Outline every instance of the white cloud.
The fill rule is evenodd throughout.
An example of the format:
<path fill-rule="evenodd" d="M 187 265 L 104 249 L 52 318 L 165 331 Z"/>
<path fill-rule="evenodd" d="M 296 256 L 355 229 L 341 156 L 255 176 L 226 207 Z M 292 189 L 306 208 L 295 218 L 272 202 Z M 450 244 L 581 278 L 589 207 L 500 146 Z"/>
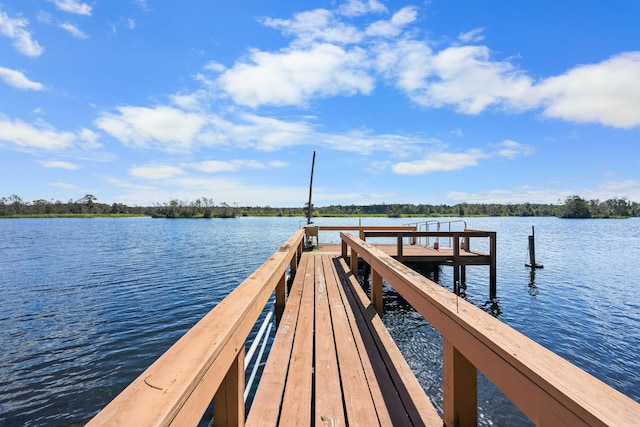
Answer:
<path fill-rule="evenodd" d="M 527 186 L 523 186 L 511 188 L 496 189 L 475 193 L 456 191 L 447 193 L 446 197 L 454 203 L 462 202 L 473 203 L 538 203 L 555 204 L 574 194 L 578 194 L 587 200 L 606 200 L 616 197 L 626 197 L 630 200 L 638 200 L 640 196 L 640 182 L 633 180 L 613 181 L 598 183 L 594 188 L 579 188 L 561 189 Z"/>
<path fill-rule="evenodd" d="M 597 64 L 580 65 L 559 76 L 548 78 L 534 88 L 535 94 L 540 98 L 543 105 L 545 116 L 583 123 L 593 122 L 615 127 L 627 129 L 640 126 L 640 51 L 619 54 Z"/>
<path fill-rule="evenodd" d="M 456 191 L 448 193 L 444 196 L 453 203 L 497 203 L 501 204 L 518 203 L 537 203 L 554 204 L 573 193 L 570 191 L 556 190 L 547 188 L 524 186 L 508 189 L 497 189 L 475 193 Z"/>
<path fill-rule="evenodd" d="M 56 168 L 68 170 L 76 170 L 81 168 L 81 166 L 77 164 L 72 163 L 63 161 L 56 161 L 50 160 L 52 161 L 41 161 L 37 162 L 39 163 L 46 168 Z"/>
<path fill-rule="evenodd" d="M 360 16 L 371 13 L 386 13 L 387 9 L 381 1 L 375 0 L 349 0 L 343 4 L 339 7 L 338 12 L 346 16 L 353 17 Z"/>
<path fill-rule="evenodd" d="M 71 34 L 76 38 L 81 39 L 86 39 L 90 37 L 86 34 L 76 26 L 70 23 L 60 23 L 59 27 L 67 31 Z"/>
<path fill-rule="evenodd" d="M 48 151 L 62 150 L 79 147 L 83 148 L 87 146 L 91 148 L 96 148 L 99 146 L 94 139 L 98 136 L 89 130 L 83 129 L 77 132 L 62 132 L 55 130 L 52 126 L 45 122 L 39 121 L 35 124 L 26 123 L 20 120 L 11 120 L 0 117 L 0 142 L 8 143 L 22 148 L 33 149 L 40 149 Z"/>
<path fill-rule="evenodd" d="M 67 12 L 75 14 L 90 16 L 92 8 L 88 5 L 86 3 L 82 3 L 76 0 L 53 0 L 54 4 L 61 10 Z"/>
<path fill-rule="evenodd" d="M 222 87 L 238 104 L 256 107 L 263 105 L 291 105 L 304 106 L 310 97 L 317 96 L 323 97 L 341 95 L 368 94 L 373 90 L 374 80 L 367 73 L 367 57 L 361 49 L 346 50 L 332 44 L 319 44 L 305 50 L 288 50 L 276 53 L 253 50 L 247 60 L 236 64 L 221 75 L 219 81 Z"/>
<path fill-rule="evenodd" d="M 107 177 L 106 180 L 108 183 L 116 187 L 121 188 L 129 189 L 137 191 L 152 192 L 157 191 L 157 187 L 152 186 L 135 184 L 122 180 L 118 178 L 111 177 Z M 136 203 L 140 203 L 139 199 Z M 152 201 L 157 202 L 157 199 Z"/>
<path fill-rule="evenodd" d="M 15 87 L 19 89 L 28 90 L 41 90 L 45 87 L 41 83 L 32 81 L 25 76 L 22 72 L 15 70 L 9 69 L 4 67 L 0 67 L 0 77 L 7 85 Z"/>
<path fill-rule="evenodd" d="M 109 24 L 110 27 L 113 34 L 117 34 L 119 29 L 122 28 L 129 30 L 134 30 L 136 27 L 136 23 L 134 19 L 130 18 L 120 18 L 117 22 Z"/>
<path fill-rule="evenodd" d="M 397 163 L 391 167 L 395 173 L 405 175 L 417 175 L 437 172 L 458 170 L 477 165 L 479 159 L 489 157 L 485 153 L 480 150 L 475 149 L 471 149 L 466 152 L 460 153 L 448 153 L 444 152 L 434 153 L 430 153 L 425 158 L 413 161 Z"/>
<path fill-rule="evenodd" d="M 414 22 L 417 18 L 417 9 L 412 6 L 407 6 L 394 14 L 390 20 L 373 22 L 365 31 L 366 36 L 390 37 L 394 37 L 400 34 L 403 28 L 407 25 Z"/>
<path fill-rule="evenodd" d="M 527 92 L 531 86 L 531 79 L 518 70 L 510 62 L 491 61 L 489 49 L 483 46 L 462 46 L 460 47 L 450 47 L 437 53 L 432 59 L 433 75 L 435 79 L 425 82 L 425 86 L 410 94 L 413 100 L 422 105 L 439 107 L 445 104 L 454 105 L 458 111 L 469 114 L 478 114 L 488 107 L 505 101 L 513 97 L 518 97 Z"/>
<path fill-rule="evenodd" d="M 75 189 L 76 187 L 76 185 L 68 183 L 56 182 L 51 182 L 53 183 L 49 183 L 48 185 L 66 189 Z"/>
<path fill-rule="evenodd" d="M 363 34 L 355 27 L 340 21 L 331 11 L 324 9 L 316 9 L 295 14 L 292 19 L 282 19 L 266 18 L 262 21 L 264 25 L 280 30 L 285 35 L 294 37 L 293 45 L 307 47 L 315 43 L 332 43 L 342 45 L 358 42 L 362 40 Z"/>
<path fill-rule="evenodd" d="M 280 168 L 289 165 L 285 162 L 279 161 L 264 162 L 253 160 L 231 160 L 227 161 L 211 160 L 187 164 L 183 166 L 207 173 L 230 172 L 233 172 L 244 169 L 256 169 L 260 170 L 270 168 Z"/>
<path fill-rule="evenodd" d="M 133 167 L 128 171 L 132 176 L 149 180 L 161 180 L 173 178 L 177 176 L 186 174 L 183 170 L 177 167 L 169 165 L 149 165 L 147 166 L 139 166 Z"/>
<path fill-rule="evenodd" d="M 125 145 L 137 148 L 147 148 L 158 145 L 163 149 L 169 151 L 187 151 L 191 149 L 196 137 L 208 120 L 203 115 L 185 112 L 171 107 L 161 106 L 155 108 L 139 107 L 125 107 L 117 107 L 118 113 L 103 113 L 95 122 L 96 126 L 118 139 Z"/>
<path fill-rule="evenodd" d="M 390 80 L 394 81 L 398 88 L 410 95 L 425 89 L 427 79 L 432 72 L 432 59 L 433 53 L 427 42 L 421 41 L 404 39 L 394 43 L 381 43 L 374 47 L 373 51 L 375 55 L 375 66 L 378 73 Z"/>
<path fill-rule="evenodd" d="M 208 61 L 203 67 L 205 70 L 218 73 L 225 71 L 226 67 L 222 64 L 219 63 L 215 61 Z"/>
<path fill-rule="evenodd" d="M 484 28 L 477 28 L 472 30 L 465 33 L 460 33 L 457 39 L 464 43 L 475 43 L 483 40 L 484 38 L 483 31 L 484 33 Z"/>
<path fill-rule="evenodd" d="M 21 53 L 27 56 L 36 57 L 40 55 L 44 52 L 44 48 L 36 41 L 32 39 L 32 34 L 27 30 L 28 22 L 26 19 L 20 18 L 11 19 L 5 12 L 0 11 L 0 33 L 13 40 L 14 47 Z"/>
<path fill-rule="evenodd" d="M 533 154 L 535 150 L 532 146 L 521 144 L 515 141 L 511 140 L 504 140 L 503 142 L 497 145 L 497 150 L 495 154 L 499 157 L 510 159 L 521 156 L 525 156 Z"/>

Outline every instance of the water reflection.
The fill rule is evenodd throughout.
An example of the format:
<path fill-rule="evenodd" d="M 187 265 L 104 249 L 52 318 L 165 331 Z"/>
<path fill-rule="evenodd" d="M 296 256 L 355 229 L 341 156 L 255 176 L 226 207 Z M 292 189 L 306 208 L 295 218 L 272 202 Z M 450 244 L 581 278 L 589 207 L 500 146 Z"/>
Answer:
<path fill-rule="evenodd" d="M 479 307 L 489 314 L 496 318 L 498 318 L 501 314 L 502 316 L 503 311 L 498 298 L 496 298 L 487 301 Z"/>
<path fill-rule="evenodd" d="M 539 290 L 535 282 L 536 274 L 536 272 L 535 268 L 531 268 L 530 273 L 530 278 L 527 291 L 528 291 L 529 295 L 533 296 L 534 297 L 538 296 L 539 292 Z"/>

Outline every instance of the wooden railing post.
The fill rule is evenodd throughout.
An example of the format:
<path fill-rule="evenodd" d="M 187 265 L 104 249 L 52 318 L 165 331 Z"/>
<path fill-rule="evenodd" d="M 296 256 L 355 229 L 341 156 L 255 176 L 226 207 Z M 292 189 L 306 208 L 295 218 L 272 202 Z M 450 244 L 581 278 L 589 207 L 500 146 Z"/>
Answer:
<path fill-rule="evenodd" d="M 460 243 L 459 234 L 455 233 L 453 237 L 453 257 L 454 279 L 454 293 L 458 296 L 460 293 L 460 279 L 461 281 L 460 274 Z"/>
<path fill-rule="evenodd" d="M 296 251 L 293 255 L 293 256 L 289 264 L 291 277 L 294 277 L 297 271 L 297 267 L 299 258 L 300 257 L 298 251 Z"/>
<path fill-rule="evenodd" d="M 341 253 L 343 258 L 346 262 L 347 255 L 348 253 L 347 248 L 347 244 L 343 239 L 342 241 L 342 249 Z"/>
<path fill-rule="evenodd" d="M 283 315 L 286 303 L 286 274 L 283 274 L 280 280 L 276 286 L 275 295 L 275 308 L 276 326 L 278 326 Z"/>
<path fill-rule="evenodd" d="M 358 255 L 356 251 L 352 246 L 351 248 L 351 252 L 350 267 L 353 274 L 353 275 L 357 277 L 358 271 Z"/>
<path fill-rule="evenodd" d="M 378 315 L 382 317 L 383 313 L 383 282 L 382 277 L 375 269 L 371 268 L 371 300 L 374 307 Z"/>
<path fill-rule="evenodd" d="M 444 425 L 448 427 L 452 427 L 477 426 L 477 370 L 450 342 L 443 338 L 443 417 Z"/>
<path fill-rule="evenodd" d="M 244 394 L 244 387 L 245 383 L 244 372 L 244 364 L 245 350 L 244 345 L 242 345 L 235 360 L 232 364 L 224 379 L 214 397 L 214 412 L 213 427 L 230 426 L 244 426 L 245 417 Z"/>
<path fill-rule="evenodd" d="M 497 295 L 497 277 L 496 258 L 497 252 L 496 233 L 492 231 L 489 235 L 489 240 L 490 252 L 489 250 L 490 258 L 490 300 L 494 300 Z"/>
<path fill-rule="evenodd" d="M 402 233 L 398 233 L 397 242 L 397 259 L 399 262 L 403 262 L 403 237 Z"/>

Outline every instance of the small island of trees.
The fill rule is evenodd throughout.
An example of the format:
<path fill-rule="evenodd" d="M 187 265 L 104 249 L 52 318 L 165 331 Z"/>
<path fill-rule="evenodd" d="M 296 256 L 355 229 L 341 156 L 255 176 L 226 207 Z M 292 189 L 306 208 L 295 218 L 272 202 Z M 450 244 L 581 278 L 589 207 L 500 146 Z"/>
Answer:
<path fill-rule="evenodd" d="M 393 217 L 432 217 L 453 216 L 457 217 L 480 216 L 554 216 L 562 218 L 627 218 L 640 216 L 640 204 L 623 198 L 614 198 L 602 202 L 598 200 L 588 200 L 574 195 L 566 198 L 563 204 L 537 204 L 533 203 L 511 204 L 474 204 L 464 203 L 452 205 L 406 204 L 338 205 L 313 208 L 313 217 L 361 217 L 370 216 Z M 14 194 L 0 199 L 0 217 L 4 217 L 123 216 L 148 216 L 160 218 L 230 218 L 238 216 L 306 216 L 306 207 L 293 208 L 289 207 L 247 206 L 230 205 L 225 202 L 217 203 L 211 198 L 203 197 L 192 202 L 186 202 L 175 199 L 168 202 L 151 206 L 130 206 L 120 203 L 107 204 L 98 202 L 97 196 L 87 194 L 77 200 L 71 199 L 66 202 L 41 199 L 25 202 L 22 197 Z"/>

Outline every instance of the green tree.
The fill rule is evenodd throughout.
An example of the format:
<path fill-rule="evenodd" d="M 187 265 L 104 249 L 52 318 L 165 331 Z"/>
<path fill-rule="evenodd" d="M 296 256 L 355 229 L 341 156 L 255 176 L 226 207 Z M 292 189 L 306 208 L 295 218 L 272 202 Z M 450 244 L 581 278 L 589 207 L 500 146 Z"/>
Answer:
<path fill-rule="evenodd" d="M 591 218 L 591 213 L 588 201 L 576 195 L 568 197 L 565 201 L 561 216 L 563 218 Z"/>

